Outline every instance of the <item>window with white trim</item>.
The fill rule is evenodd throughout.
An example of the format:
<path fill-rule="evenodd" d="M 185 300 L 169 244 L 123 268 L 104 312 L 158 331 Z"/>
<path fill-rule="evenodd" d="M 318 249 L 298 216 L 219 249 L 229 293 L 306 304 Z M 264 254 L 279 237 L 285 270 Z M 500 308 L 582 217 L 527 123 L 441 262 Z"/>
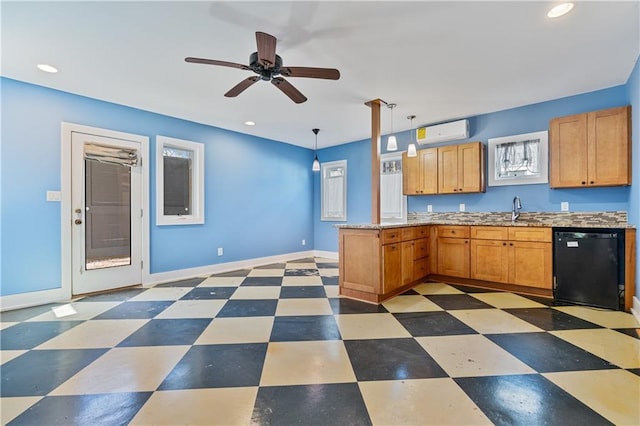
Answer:
<path fill-rule="evenodd" d="M 160 136 L 156 136 L 156 225 L 173 225 L 204 224 L 204 144 L 190 141 Z"/>
<path fill-rule="evenodd" d="M 381 154 L 380 173 L 380 213 L 382 223 L 406 223 L 407 217 L 407 198 L 403 193 L 403 186 L 402 153 Z"/>
<path fill-rule="evenodd" d="M 347 160 L 340 160 L 321 164 L 321 221 L 347 221 Z"/>

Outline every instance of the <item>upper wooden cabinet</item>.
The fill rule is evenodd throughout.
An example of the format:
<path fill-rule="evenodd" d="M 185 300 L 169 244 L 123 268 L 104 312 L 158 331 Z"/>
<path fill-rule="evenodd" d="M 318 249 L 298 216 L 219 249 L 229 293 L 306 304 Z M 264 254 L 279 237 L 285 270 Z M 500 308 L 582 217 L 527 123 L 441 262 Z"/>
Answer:
<path fill-rule="evenodd" d="M 438 190 L 438 153 L 437 148 L 419 150 L 416 157 L 407 157 L 406 151 L 403 155 L 403 191 L 405 195 L 414 195 L 437 194 Z"/>
<path fill-rule="evenodd" d="M 549 128 L 550 134 L 550 188 L 557 188 L 609 186 L 631 185 L 630 133 L 630 120 L 631 106 L 626 106 L 551 119 Z"/>
<path fill-rule="evenodd" d="M 451 145 L 442 147 L 419 150 L 417 157 L 407 157 L 406 153 L 403 153 L 403 191 L 405 195 L 416 195 L 485 192 L 485 148 L 481 141 L 463 144 Z"/>
<path fill-rule="evenodd" d="M 484 145 L 480 142 L 469 143 L 447 146 L 438 148 L 438 193 L 442 194 L 455 193 L 476 193 L 485 191 L 485 150 Z"/>

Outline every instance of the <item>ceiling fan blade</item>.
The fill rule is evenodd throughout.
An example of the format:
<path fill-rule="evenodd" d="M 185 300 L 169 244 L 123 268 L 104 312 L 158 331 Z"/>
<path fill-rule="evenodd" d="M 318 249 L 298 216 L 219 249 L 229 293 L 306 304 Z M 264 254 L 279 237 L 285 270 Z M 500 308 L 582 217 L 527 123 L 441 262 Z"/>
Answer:
<path fill-rule="evenodd" d="M 266 67 L 269 68 L 274 66 L 276 62 L 276 38 L 269 34 L 262 32 L 256 32 L 256 36 L 258 59 L 261 64 Z"/>
<path fill-rule="evenodd" d="M 285 67 L 283 66 L 280 71 L 281 74 L 288 77 L 299 77 L 314 78 L 336 80 L 340 79 L 340 73 L 338 69 L 324 68 L 302 67 Z"/>
<path fill-rule="evenodd" d="M 252 70 L 248 66 L 241 64 L 224 61 L 200 58 L 190 57 L 185 57 L 185 61 L 189 63 L 197 63 L 202 64 L 222 66 L 241 69 L 246 70 Z"/>
<path fill-rule="evenodd" d="M 304 102 L 308 99 L 292 85 L 286 80 L 281 77 L 276 77 L 271 80 L 271 83 L 279 89 L 293 101 L 298 104 Z"/>
<path fill-rule="evenodd" d="M 261 78 L 257 76 L 253 76 L 255 77 L 250 77 L 242 81 L 235 86 L 226 93 L 225 93 L 224 97 L 235 97 L 237 96 L 260 79 Z"/>

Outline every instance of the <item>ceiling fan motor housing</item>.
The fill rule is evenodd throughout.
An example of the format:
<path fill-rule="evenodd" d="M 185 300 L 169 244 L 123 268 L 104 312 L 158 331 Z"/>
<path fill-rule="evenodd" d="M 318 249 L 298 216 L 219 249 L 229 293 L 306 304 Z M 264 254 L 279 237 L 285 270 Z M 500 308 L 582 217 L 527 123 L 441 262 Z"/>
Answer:
<path fill-rule="evenodd" d="M 279 75 L 281 69 L 282 63 L 282 58 L 278 55 L 275 56 L 275 62 L 274 66 L 270 67 L 266 67 L 259 62 L 258 56 L 258 52 L 255 52 L 250 55 L 249 66 L 253 72 L 259 75 L 262 80 L 269 81 L 275 76 Z"/>

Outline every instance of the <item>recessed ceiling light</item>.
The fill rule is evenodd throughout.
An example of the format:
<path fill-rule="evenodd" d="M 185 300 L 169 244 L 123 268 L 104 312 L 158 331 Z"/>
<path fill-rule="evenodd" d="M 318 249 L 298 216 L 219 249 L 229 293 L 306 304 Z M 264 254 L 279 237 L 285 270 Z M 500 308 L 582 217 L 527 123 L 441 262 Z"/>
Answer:
<path fill-rule="evenodd" d="M 40 70 L 49 73 L 57 73 L 58 71 L 59 70 L 55 67 L 51 65 L 47 64 L 38 64 L 37 67 Z"/>
<path fill-rule="evenodd" d="M 246 121 L 244 124 L 248 126 L 254 126 L 255 124 L 255 122 L 251 121 Z"/>
<path fill-rule="evenodd" d="M 551 9 L 548 11 L 547 16 L 550 18 L 556 18 L 562 16 L 566 14 L 572 10 L 574 6 L 574 4 L 570 2 L 566 2 L 568 3 L 562 3 L 555 6 Z"/>

